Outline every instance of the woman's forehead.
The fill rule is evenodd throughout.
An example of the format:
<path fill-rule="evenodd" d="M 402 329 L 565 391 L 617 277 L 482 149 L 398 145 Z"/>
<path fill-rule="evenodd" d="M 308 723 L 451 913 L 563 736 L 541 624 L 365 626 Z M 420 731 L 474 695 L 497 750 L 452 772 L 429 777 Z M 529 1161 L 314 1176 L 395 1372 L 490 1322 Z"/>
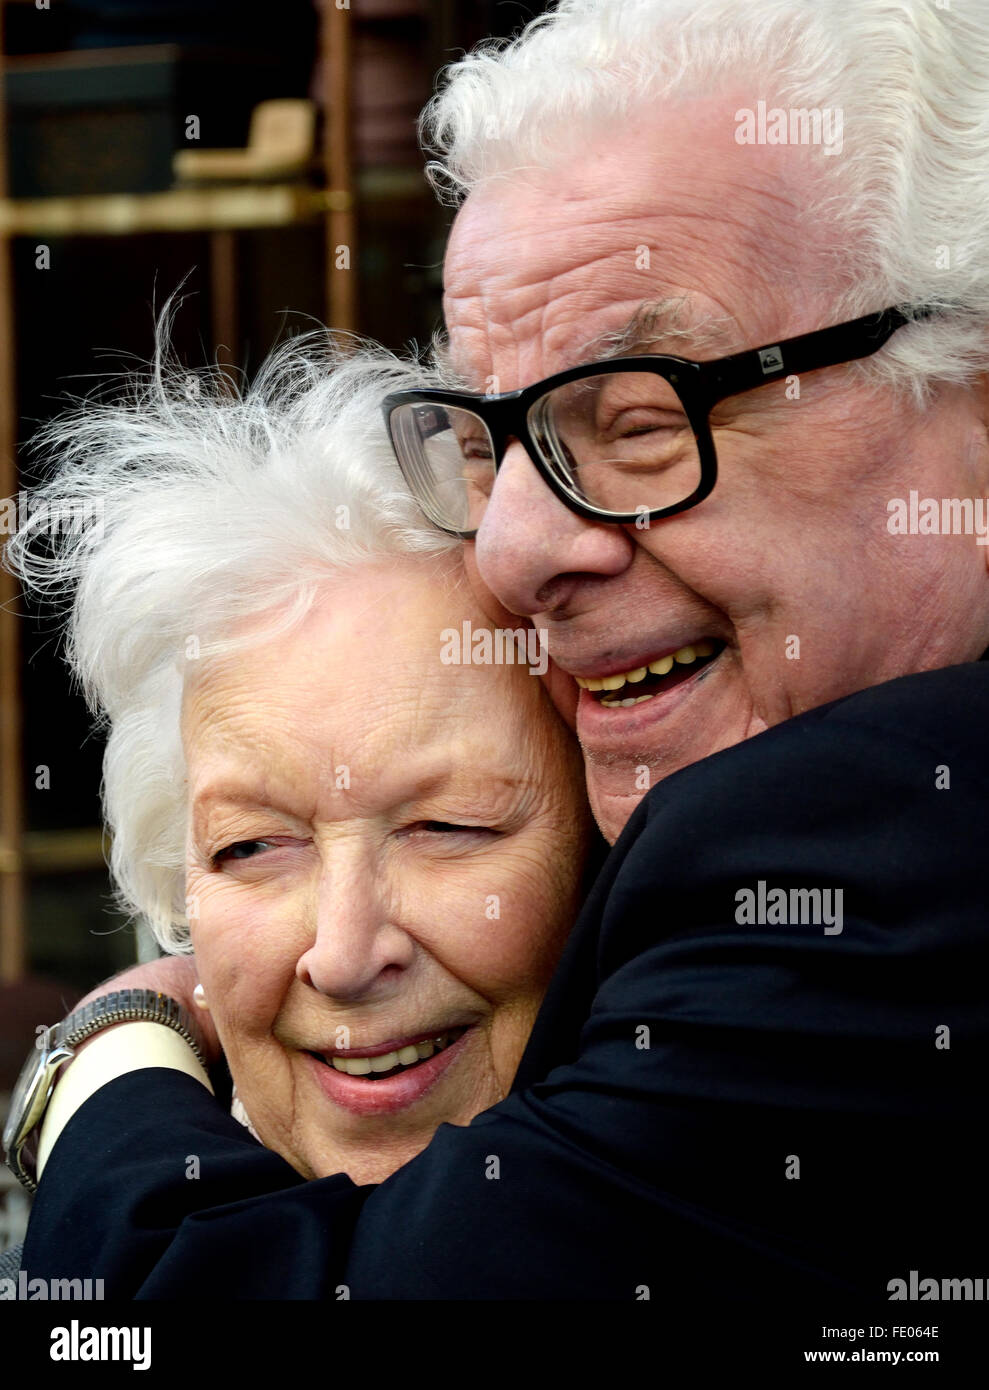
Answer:
<path fill-rule="evenodd" d="M 240 798 L 250 798 L 252 784 L 275 781 L 307 786 L 312 796 L 328 783 L 349 791 L 358 780 L 374 802 L 413 793 L 418 785 L 541 779 L 555 772 L 560 757 L 557 718 L 525 661 L 534 655 L 524 637 L 513 642 L 497 635 L 478 612 L 453 626 L 438 626 L 452 611 L 442 602 L 433 613 L 383 611 L 380 626 L 326 605 L 288 633 L 218 659 L 204 661 L 187 684 L 183 708 L 183 738 L 193 797 L 202 797 L 205 784 L 241 785 Z"/>

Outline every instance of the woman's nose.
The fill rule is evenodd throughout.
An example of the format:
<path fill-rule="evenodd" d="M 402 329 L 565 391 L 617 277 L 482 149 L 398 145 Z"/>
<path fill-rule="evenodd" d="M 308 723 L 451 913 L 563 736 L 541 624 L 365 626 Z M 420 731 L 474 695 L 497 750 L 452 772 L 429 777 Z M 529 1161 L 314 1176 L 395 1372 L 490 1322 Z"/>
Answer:
<path fill-rule="evenodd" d="M 395 922 L 395 895 L 386 890 L 380 867 L 361 854 L 333 855 L 324 864 L 312 898 L 312 942 L 299 958 L 295 975 L 327 997 L 342 1001 L 362 999 L 409 967 L 416 951 L 412 936 Z"/>

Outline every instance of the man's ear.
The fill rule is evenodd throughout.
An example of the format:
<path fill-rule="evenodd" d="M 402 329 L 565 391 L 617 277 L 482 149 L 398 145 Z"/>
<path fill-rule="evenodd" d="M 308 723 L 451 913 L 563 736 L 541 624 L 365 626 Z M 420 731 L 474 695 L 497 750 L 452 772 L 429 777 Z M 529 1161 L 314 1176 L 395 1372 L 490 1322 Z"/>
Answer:
<path fill-rule="evenodd" d="M 488 619 L 497 627 L 516 629 L 523 625 L 531 626 L 530 619 L 513 613 L 498 600 L 482 579 L 477 568 L 474 542 L 466 541 L 463 547 L 463 562 L 473 594 Z M 558 712 L 571 730 L 576 731 L 576 713 L 579 696 L 579 689 L 572 677 L 555 666 L 554 662 L 549 657 L 546 671 L 541 678 Z"/>

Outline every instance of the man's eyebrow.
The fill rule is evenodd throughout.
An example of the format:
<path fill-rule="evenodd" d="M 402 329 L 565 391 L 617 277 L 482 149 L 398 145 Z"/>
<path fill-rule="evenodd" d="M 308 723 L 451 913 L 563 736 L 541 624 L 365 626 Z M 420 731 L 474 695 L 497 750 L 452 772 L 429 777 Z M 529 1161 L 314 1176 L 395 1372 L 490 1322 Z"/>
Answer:
<path fill-rule="evenodd" d="M 573 365 L 585 365 L 590 362 L 663 350 L 678 356 L 691 356 L 713 352 L 723 354 L 738 350 L 741 328 L 731 316 L 700 318 L 686 296 L 643 302 L 620 328 L 599 335 L 585 343 Z"/>
<path fill-rule="evenodd" d="M 584 343 L 576 355 L 560 366 L 558 370 L 649 352 L 665 351 L 677 356 L 724 355 L 739 350 L 743 339 L 740 326 L 732 316 L 701 318 L 687 296 L 643 302 L 622 327 L 598 335 Z M 470 372 L 458 368 L 455 351 L 446 334 L 437 334 L 432 343 L 432 360 L 444 383 L 452 389 L 471 390 Z"/>

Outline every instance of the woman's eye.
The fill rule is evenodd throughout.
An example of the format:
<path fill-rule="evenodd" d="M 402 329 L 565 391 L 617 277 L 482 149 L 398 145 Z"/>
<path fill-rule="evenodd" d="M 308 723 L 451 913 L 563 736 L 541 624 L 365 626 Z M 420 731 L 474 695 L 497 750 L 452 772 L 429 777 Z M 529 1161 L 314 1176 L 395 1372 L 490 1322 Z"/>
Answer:
<path fill-rule="evenodd" d="M 245 860 L 255 857 L 255 852 L 259 847 L 265 849 L 270 847 L 270 842 L 262 840 L 248 840 L 233 843 L 229 846 L 218 851 L 211 856 L 211 864 L 215 867 L 225 862 L 236 860 Z"/>
<path fill-rule="evenodd" d="M 457 824 L 433 820 L 419 822 L 409 827 L 410 832 L 422 832 L 441 835 L 459 835 L 491 836 L 498 833 L 490 827 L 485 826 Z"/>

